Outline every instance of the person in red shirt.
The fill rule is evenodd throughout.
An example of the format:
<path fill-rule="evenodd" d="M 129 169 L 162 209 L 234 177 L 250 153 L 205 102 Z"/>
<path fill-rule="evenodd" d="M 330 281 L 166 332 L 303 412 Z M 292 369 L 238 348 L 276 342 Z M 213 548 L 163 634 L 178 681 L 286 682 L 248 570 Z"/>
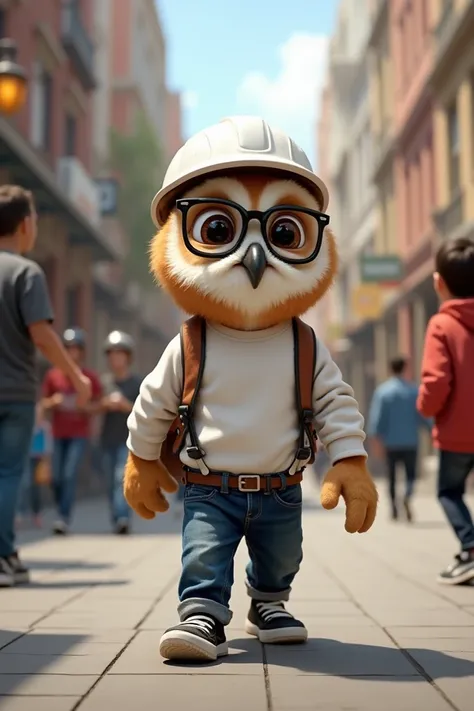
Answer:
<path fill-rule="evenodd" d="M 436 256 L 436 271 L 434 275 L 434 285 L 441 302 L 440 310 L 430 321 L 427 329 L 422 366 L 422 379 L 417 401 L 418 410 L 426 417 L 434 417 L 433 442 L 440 451 L 440 460 L 438 480 L 438 498 L 449 522 L 460 543 L 461 550 L 452 563 L 438 577 L 439 582 L 447 584 L 460 584 L 474 580 L 474 524 L 470 513 L 463 498 L 468 477 L 474 469 L 474 427 L 473 423 L 474 385 L 474 238 L 460 237 L 443 243 Z"/>
<path fill-rule="evenodd" d="M 53 532 L 57 534 L 67 534 L 70 522 L 75 498 L 76 481 L 82 458 L 91 433 L 91 418 L 99 409 L 102 390 L 99 377 L 95 372 L 83 366 L 86 342 L 84 331 L 77 329 L 66 329 L 63 335 L 63 342 L 72 359 L 90 380 L 92 385 L 92 399 L 85 407 L 78 407 L 76 393 L 68 377 L 55 367 L 48 371 L 43 382 L 42 394 L 44 408 L 52 412 L 53 456 L 52 460 L 53 478 L 53 490 L 58 514 L 58 518 L 53 527 Z"/>

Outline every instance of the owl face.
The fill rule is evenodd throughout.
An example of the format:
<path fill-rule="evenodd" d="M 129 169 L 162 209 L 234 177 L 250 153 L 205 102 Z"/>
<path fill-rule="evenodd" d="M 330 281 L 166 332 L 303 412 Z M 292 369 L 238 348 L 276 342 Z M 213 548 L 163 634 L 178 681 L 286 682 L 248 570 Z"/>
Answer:
<path fill-rule="evenodd" d="M 256 173 L 212 178 L 189 190 L 179 199 L 167 222 L 152 242 L 151 265 L 160 282 L 180 307 L 189 313 L 201 315 L 229 326 L 249 330 L 263 328 L 303 313 L 318 301 L 333 281 L 337 267 L 337 257 L 333 236 L 325 226 L 328 218 L 321 214 L 318 202 L 304 187 L 290 180 L 277 179 Z"/>

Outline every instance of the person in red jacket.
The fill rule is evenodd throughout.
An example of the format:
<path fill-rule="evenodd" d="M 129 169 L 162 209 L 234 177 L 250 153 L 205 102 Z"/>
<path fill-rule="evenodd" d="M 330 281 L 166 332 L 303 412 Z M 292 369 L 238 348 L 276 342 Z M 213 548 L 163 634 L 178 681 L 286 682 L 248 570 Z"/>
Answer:
<path fill-rule="evenodd" d="M 44 379 L 42 392 L 44 409 L 52 411 L 53 456 L 52 460 L 53 480 L 53 490 L 58 514 L 58 518 L 52 527 L 55 534 L 67 534 L 75 499 L 76 482 L 80 465 L 90 434 L 91 418 L 99 409 L 102 390 L 99 376 L 93 371 L 83 366 L 85 350 L 85 333 L 80 329 L 66 329 L 63 335 L 63 342 L 72 359 L 92 383 L 92 399 L 85 407 L 78 407 L 76 394 L 68 377 L 56 368 L 49 370 Z"/>
<path fill-rule="evenodd" d="M 444 242 L 436 256 L 436 270 L 434 276 L 434 285 L 441 302 L 439 312 L 430 320 L 426 334 L 422 368 L 422 379 L 417 401 L 418 410 L 426 417 L 434 417 L 433 442 L 440 451 L 440 460 L 438 480 L 438 498 L 449 522 L 460 543 L 461 550 L 452 563 L 438 577 L 439 582 L 449 584 L 462 584 L 474 579 L 474 523 L 464 500 L 467 479 L 474 466 L 474 239 L 463 237 Z"/>

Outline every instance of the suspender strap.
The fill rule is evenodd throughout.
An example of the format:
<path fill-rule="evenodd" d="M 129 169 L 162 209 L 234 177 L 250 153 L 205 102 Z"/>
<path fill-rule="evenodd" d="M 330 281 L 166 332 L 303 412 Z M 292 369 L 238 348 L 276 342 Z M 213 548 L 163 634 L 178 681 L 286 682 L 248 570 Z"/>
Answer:
<path fill-rule="evenodd" d="M 190 444 L 186 449 L 189 458 L 194 460 L 203 474 L 207 474 L 209 470 L 205 464 L 203 458 L 205 454 L 204 450 L 200 447 L 193 420 L 196 401 L 202 381 L 205 364 L 206 348 L 206 324 L 204 319 L 198 316 L 194 316 L 182 324 L 180 335 L 183 376 L 183 391 L 180 405 L 178 409 L 178 414 L 182 427 L 180 436 L 176 441 L 174 449 L 175 453 L 179 453 L 184 445 L 188 433 Z"/>
<path fill-rule="evenodd" d="M 315 450 L 315 445 L 313 433 L 313 382 L 316 363 L 316 341 L 313 329 L 297 317 L 292 320 L 294 347 L 295 400 L 299 421 L 299 431 L 298 447 L 293 464 L 289 470 L 292 474 L 309 462 L 314 460 Z"/>

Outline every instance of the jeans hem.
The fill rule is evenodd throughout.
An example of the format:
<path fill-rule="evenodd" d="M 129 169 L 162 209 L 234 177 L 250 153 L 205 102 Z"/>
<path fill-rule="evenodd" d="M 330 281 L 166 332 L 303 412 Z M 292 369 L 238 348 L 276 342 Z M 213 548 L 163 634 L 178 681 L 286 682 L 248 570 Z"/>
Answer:
<path fill-rule="evenodd" d="M 251 598 L 263 602 L 274 602 L 281 601 L 286 602 L 289 600 L 291 589 L 290 587 L 282 591 L 270 592 L 262 592 L 251 586 L 248 580 L 246 580 L 247 595 Z"/>
<path fill-rule="evenodd" d="M 474 550 L 474 539 L 469 543 L 463 543 L 462 545 L 462 549 L 463 551 L 467 551 Z"/>
<path fill-rule="evenodd" d="M 224 605 L 216 602 L 216 601 L 204 598 L 193 597 L 181 601 L 178 606 L 178 612 L 181 623 L 188 617 L 193 614 L 209 614 L 224 625 L 228 625 L 233 617 L 232 613 L 230 609 Z"/>

